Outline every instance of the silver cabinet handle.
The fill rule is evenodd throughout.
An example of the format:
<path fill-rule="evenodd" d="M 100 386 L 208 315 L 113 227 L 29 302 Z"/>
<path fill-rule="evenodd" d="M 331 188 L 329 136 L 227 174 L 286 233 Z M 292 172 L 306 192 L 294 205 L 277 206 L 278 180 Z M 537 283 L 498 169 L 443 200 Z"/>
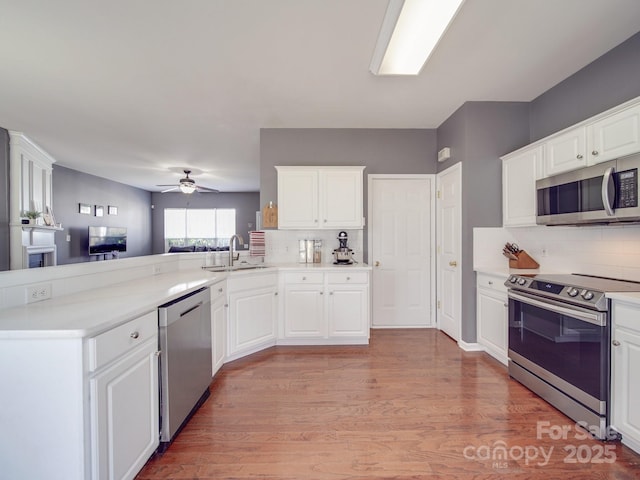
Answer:
<path fill-rule="evenodd" d="M 278 292 L 274 292 L 274 295 L 277 296 L 278 294 Z"/>
<path fill-rule="evenodd" d="M 224 307 L 227 308 L 230 306 L 228 304 L 224 304 Z"/>
<path fill-rule="evenodd" d="M 302 280 L 305 281 L 306 279 L 305 275 L 304 277 L 303 275 Z"/>
<path fill-rule="evenodd" d="M 493 285 L 493 281 L 488 281 L 488 285 Z"/>
<path fill-rule="evenodd" d="M 139 338 L 139 332 L 137 331 L 135 331 L 130 334 L 131 339 L 132 338 L 135 339 Z"/>
<path fill-rule="evenodd" d="M 583 159 L 583 155 L 579 154 L 575 157 L 579 160 L 582 160 Z"/>
<path fill-rule="evenodd" d="M 351 278 L 350 277 L 346 277 L 346 279 L 348 282 Z"/>
<path fill-rule="evenodd" d="M 612 345 L 616 347 L 621 345 L 621 343 L 617 340 L 613 340 L 612 343 Z"/>
<path fill-rule="evenodd" d="M 596 150 L 593 150 L 592 153 L 593 156 L 596 156 L 600 153 Z"/>
<path fill-rule="evenodd" d="M 224 292 L 223 291 L 223 288 L 219 288 L 218 291 L 220 293 Z"/>
<path fill-rule="evenodd" d="M 319 294 L 322 295 L 325 293 L 321 291 L 320 290 Z"/>

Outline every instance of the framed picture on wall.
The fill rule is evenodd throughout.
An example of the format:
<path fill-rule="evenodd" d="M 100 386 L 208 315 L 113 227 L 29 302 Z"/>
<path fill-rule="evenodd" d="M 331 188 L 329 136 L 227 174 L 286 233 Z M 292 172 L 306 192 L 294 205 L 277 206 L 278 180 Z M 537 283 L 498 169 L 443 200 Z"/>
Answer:
<path fill-rule="evenodd" d="M 92 205 L 88 204 L 79 203 L 79 213 L 82 214 L 90 215 L 91 213 L 91 206 Z"/>
<path fill-rule="evenodd" d="M 116 206 L 110 206 L 112 205 L 108 206 L 108 212 L 107 210 L 108 215 L 118 215 L 118 207 Z"/>
<path fill-rule="evenodd" d="M 96 217 L 100 217 L 104 216 L 104 207 L 102 206 L 96 205 L 95 208 L 95 215 Z"/>

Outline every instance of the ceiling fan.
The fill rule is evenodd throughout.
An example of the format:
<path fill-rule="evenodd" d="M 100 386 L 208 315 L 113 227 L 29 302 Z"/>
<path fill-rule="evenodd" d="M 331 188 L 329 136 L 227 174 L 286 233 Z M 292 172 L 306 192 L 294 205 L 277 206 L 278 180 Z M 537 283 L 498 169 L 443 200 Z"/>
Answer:
<path fill-rule="evenodd" d="M 219 193 L 219 190 L 214 189 L 202 186 L 196 184 L 195 180 L 189 177 L 191 170 L 184 169 L 185 177 L 180 179 L 178 184 L 156 185 L 162 187 L 172 187 L 165 190 L 161 191 L 161 193 L 165 193 L 173 191 L 179 190 L 183 193 L 187 194 L 191 194 L 195 192 L 202 193 Z"/>

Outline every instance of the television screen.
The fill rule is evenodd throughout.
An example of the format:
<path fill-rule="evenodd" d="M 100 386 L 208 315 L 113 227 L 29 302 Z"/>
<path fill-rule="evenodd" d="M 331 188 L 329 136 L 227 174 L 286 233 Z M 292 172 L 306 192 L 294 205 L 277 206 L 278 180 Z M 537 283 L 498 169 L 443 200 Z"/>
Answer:
<path fill-rule="evenodd" d="M 127 234 L 127 229 L 123 227 L 89 226 L 89 255 L 109 253 L 115 251 L 122 252 L 126 252 Z"/>

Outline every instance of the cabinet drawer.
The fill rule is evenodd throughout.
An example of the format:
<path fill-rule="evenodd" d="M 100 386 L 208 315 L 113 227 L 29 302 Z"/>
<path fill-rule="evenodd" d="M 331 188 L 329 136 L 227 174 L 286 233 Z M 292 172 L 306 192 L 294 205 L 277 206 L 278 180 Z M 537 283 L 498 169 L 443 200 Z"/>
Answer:
<path fill-rule="evenodd" d="M 147 340 L 157 335 L 158 331 L 158 315 L 156 310 L 130 321 L 111 330 L 89 339 L 89 369 L 93 371 L 142 344 Z"/>
<path fill-rule="evenodd" d="M 277 286 L 277 275 L 272 273 L 265 274 L 259 273 L 246 273 L 234 278 L 229 278 L 227 281 L 227 289 L 229 292 L 233 292 L 256 289 L 268 287 L 273 287 Z"/>
<path fill-rule="evenodd" d="M 477 285 L 479 288 L 483 288 L 491 290 L 496 292 L 507 293 L 507 288 L 504 284 L 508 277 L 502 277 L 502 276 L 483 273 L 477 273 Z"/>
<path fill-rule="evenodd" d="M 324 280 L 324 274 L 320 272 L 294 272 L 290 273 L 285 273 L 285 283 L 290 284 L 296 283 L 313 284 L 322 284 Z"/>
<path fill-rule="evenodd" d="M 211 303 L 213 304 L 217 301 L 226 297 L 226 290 L 227 290 L 225 281 L 213 285 L 210 287 L 211 297 Z"/>
<path fill-rule="evenodd" d="M 613 310 L 612 314 L 613 322 L 615 328 L 623 328 L 628 329 L 636 333 L 640 333 L 640 307 L 616 300 L 613 301 Z"/>
<path fill-rule="evenodd" d="M 348 284 L 353 283 L 363 284 L 368 282 L 368 272 L 340 272 L 338 273 L 328 273 L 328 284 L 344 283 Z"/>

